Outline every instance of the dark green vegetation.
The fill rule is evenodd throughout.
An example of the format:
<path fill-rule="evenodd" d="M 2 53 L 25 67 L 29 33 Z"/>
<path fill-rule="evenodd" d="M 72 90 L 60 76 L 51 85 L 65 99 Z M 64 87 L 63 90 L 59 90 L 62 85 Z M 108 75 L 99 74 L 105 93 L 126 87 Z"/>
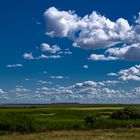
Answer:
<path fill-rule="evenodd" d="M 0 130 L 2 131 L 15 132 L 17 131 L 22 133 L 27 132 L 25 133 L 29 132 L 33 132 L 36 131 L 37 125 L 37 123 L 34 117 L 28 115 L 23 113 L 7 112 L 2 112 L 4 113 L 0 113 Z"/>
<path fill-rule="evenodd" d="M 6 131 L 11 132 L 23 132 L 21 133 L 38 131 L 59 130 L 79 130 L 100 129 L 104 129 L 125 128 L 133 128 L 139 127 L 140 129 L 140 118 L 139 113 L 140 105 L 133 105 L 133 106 L 138 108 L 130 108 L 131 105 L 71 105 L 73 104 L 67 105 L 63 104 L 63 105 L 58 104 L 58 105 L 35 106 L 21 107 L 22 106 L 18 107 L 17 106 L 13 107 L 1 107 L 0 110 L 0 129 L 2 133 Z M 120 117 L 116 118 L 113 116 L 120 116 L 117 114 L 120 114 L 126 117 Z"/>
<path fill-rule="evenodd" d="M 140 119 L 140 109 L 139 109 L 135 107 L 128 107 L 117 111 L 115 111 L 111 114 L 111 118 L 114 119 L 118 119 L 122 120 L 129 119 Z"/>

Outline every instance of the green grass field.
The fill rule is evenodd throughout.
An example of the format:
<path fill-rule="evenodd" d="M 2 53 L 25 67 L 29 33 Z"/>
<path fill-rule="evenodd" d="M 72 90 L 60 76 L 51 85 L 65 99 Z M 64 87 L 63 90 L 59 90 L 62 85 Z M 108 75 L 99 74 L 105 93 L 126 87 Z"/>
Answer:
<path fill-rule="evenodd" d="M 111 120 L 110 115 L 113 111 L 117 110 L 122 109 L 125 107 L 132 106 L 132 105 L 84 105 L 62 104 L 55 105 L 42 105 L 34 106 L 36 105 L 26 107 L 20 106 L 16 106 L 12 107 L 4 106 L 0 107 L 0 113 L 14 113 L 19 114 L 23 113 L 34 118 L 36 121 L 38 125 L 37 126 L 37 133 L 33 133 L 26 135 L 21 135 L 10 133 L 12 132 L 8 133 L 3 131 L 0 132 L 1 136 L 0 135 L 0 140 L 27 139 L 31 140 L 36 138 L 36 140 L 49 140 L 50 138 L 53 140 L 60 139 L 57 137 L 61 136 L 61 140 L 79 140 L 102 139 L 106 139 L 113 140 L 110 138 L 116 139 L 120 138 L 129 140 L 135 137 L 136 140 L 140 138 L 140 119 L 130 120 Z M 93 115 L 91 114 L 95 114 L 98 116 L 96 121 L 93 126 L 89 126 L 85 125 L 85 117 L 88 115 Z M 140 105 L 133 105 L 134 106 L 135 106 L 140 109 Z"/>
<path fill-rule="evenodd" d="M 136 127 L 140 127 L 140 120 L 114 120 L 116 121 L 110 120 L 109 115 L 115 110 L 117 110 L 130 105 L 71 105 L 65 104 L 67 105 L 61 104 L 63 105 L 57 104 L 59 105 L 49 105 L 43 106 L 19 107 L 1 107 L 0 109 L 0 113 L 12 112 L 13 113 L 24 113 L 29 115 L 30 116 L 34 117 L 39 125 L 38 126 L 40 131 L 47 130 L 66 130 L 81 129 L 79 130 L 87 129 L 89 129 L 84 126 L 84 119 L 88 114 L 92 115 L 93 114 L 98 114 L 99 118 L 97 121 L 97 123 L 94 128 L 98 129 L 101 128 L 114 128 L 114 126 L 117 127 L 126 127 L 130 125 Z M 140 107 L 139 105 L 135 105 L 135 106 Z"/>

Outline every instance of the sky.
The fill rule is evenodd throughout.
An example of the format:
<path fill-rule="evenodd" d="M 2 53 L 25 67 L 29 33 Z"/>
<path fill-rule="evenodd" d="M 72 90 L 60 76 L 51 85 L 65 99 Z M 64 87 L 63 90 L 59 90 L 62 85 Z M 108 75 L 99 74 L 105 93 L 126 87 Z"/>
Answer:
<path fill-rule="evenodd" d="M 1 0 L 0 3 L 0 103 L 56 103 L 60 102 L 89 103 L 140 103 L 140 6 L 140 0 L 131 1 L 125 0 L 75 0 L 14 0 Z"/>

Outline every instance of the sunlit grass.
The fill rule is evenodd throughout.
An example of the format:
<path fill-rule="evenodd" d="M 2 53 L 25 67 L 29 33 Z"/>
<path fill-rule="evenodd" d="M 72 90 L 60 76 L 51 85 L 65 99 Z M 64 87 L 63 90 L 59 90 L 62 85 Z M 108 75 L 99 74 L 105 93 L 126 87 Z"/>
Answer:
<path fill-rule="evenodd" d="M 0 136 L 0 140 L 140 140 L 140 129 L 119 129 L 115 130 L 103 130 L 85 131 L 54 131 L 39 133 L 28 134 L 24 135 L 16 134 L 8 135 L 4 136 Z"/>

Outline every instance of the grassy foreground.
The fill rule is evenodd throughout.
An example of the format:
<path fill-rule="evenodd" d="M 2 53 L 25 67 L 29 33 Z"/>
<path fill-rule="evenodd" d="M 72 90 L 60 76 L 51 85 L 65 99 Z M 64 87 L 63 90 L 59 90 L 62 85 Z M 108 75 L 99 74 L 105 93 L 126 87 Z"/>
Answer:
<path fill-rule="evenodd" d="M 140 129 L 136 129 L 132 128 L 134 129 L 125 129 L 107 130 L 99 130 L 81 131 L 75 131 L 71 130 L 63 131 L 54 131 L 39 133 L 35 133 L 23 135 L 17 134 L 16 133 L 14 134 L 2 136 L 0 136 L 0 140 L 34 140 L 140 140 Z"/>

